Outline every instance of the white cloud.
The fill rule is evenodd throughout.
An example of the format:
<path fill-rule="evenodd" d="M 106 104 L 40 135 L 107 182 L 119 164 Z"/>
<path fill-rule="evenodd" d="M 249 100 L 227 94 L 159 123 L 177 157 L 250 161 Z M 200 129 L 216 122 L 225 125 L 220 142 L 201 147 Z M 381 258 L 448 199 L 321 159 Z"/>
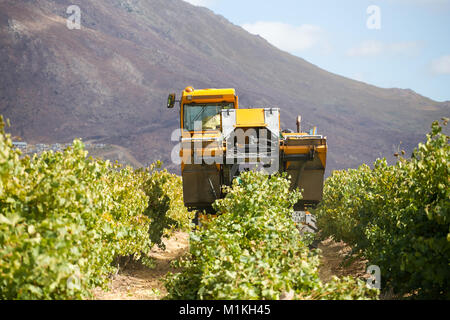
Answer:
<path fill-rule="evenodd" d="M 450 55 L 445 55 L 447 56 L 443 56 L 431 62 L 431 71 L 435 74 L 446 74 L 450 75 Z"/>
<path fill-rule="evenodd" d="M 215 0 L 184 0 L 184 1 L 196 6 L 208 7 L 214 4 Z"/>
<path fill-rule="evenodd" d="M 242 25 L 244 29 L 253 34 L 259 35 L 278 48 L 293 53 L 303 51 L 323 43 L 323 31 L 319 26 L 304 24 L 305 25 L 296 26 L 280 22 L 261 21 L 254 23 L 250 23 Z"/>
<path fill-rule="evenodd" d="M 408 42 L 386 43 L 380 41 L 370 40 L 369 41 L 365 41 L 347 51 L 347 55 L 352 57 L 361 56 L 361 57 L 385 55 L 412 55 L 417 54 L 421 46 L 418 42 Z"/>

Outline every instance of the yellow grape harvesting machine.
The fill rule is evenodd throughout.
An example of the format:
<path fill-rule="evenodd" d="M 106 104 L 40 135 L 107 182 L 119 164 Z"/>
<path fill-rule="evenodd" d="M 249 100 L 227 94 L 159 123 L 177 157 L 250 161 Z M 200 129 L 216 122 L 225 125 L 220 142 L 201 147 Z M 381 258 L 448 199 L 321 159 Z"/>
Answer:
<path fill-rule="evenodd" d="M 222 186 L 229 186 L 242 171 L 255 169 L 271 174 L 278 172 L 287 172 L 291 182 L 291 189 L 299 188 L 304 198 L 295 205 L 294 220 L 309 228 L 315 229 L 314 218 L 306 211 L 320 202 L 322 198 L 327 152 L 327 144 L 326 137 L 316 134 L 316 127 L 308 133 L 301 131 L 301 117 L 297 117 L 297 132 L 281 129 L 280 108 L 240 108 L 235 89 L 207 89 L 197 90 L 188 86 L 182 93 L 180 100 L 176 101 L 176 94 L 169 94 L 167 107 L 171 109 L 179 102 L 180 110 L 180 152 L 184 199 L 185 205 L 189 208 L 213 214 L 212 205 L 215 200 L 223 197 Z"/>

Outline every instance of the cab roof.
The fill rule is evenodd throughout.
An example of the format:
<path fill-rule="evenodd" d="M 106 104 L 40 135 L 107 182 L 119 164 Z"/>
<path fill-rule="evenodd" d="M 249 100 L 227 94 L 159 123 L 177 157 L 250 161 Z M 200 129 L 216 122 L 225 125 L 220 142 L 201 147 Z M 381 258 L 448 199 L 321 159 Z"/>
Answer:
<path fill-rule="evenodd" d="M 209 89 L 200 89 L 196 90 L 191 87 L 188 87 L 183 91 L 183 95 L 205 96 L 210 95 L 230 95 L 235 96 L 235 89 L 232 88 L 220 89 L 213 88 Z M 187 90 L 192 90 L 190 91 Z"/>
<path fill-rule="evenodd" d="M 216 88 L 208 89 L 204 89 L 196 90 L 191 87 L 187 87 L 183 92 L 182 97 L 182 103 L 199 103 L 222 102 L 229 102 L 231 103 L 236 101 L 236 94 L 235 89 L 230 88 L 226 89 L 214 89 Z"/>

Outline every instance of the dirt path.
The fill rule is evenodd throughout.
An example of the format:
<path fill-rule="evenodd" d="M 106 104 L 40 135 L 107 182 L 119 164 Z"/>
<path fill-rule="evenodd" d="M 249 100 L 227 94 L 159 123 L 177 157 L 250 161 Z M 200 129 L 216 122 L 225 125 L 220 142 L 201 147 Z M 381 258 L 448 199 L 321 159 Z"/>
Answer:
<path fill-rule="evenodd" d="M 161 279 L 170 271 L 172 272 L 177 271 L 170 266 L 170 262 L 179 258 L 188 251 L 189 245 L 189 236 L 187 233 L 177 232 L 172 238 L 163 240 L 166 245 L 166 250 L 164 251 L 157 248 L 153 249 L 150 256 L 155 259 L 156 267 L 152 269 L 135 262 L 130 262 L 111 282 L 110 291 L 105 291 L 98 289 L 93 292 L 96 300 L 158 300 L 163 298 L 168 294 Z M 361 260 L 357 260 L 347 266 L 342 264 L 344 257 L 351 249 L 344 242 L 337 243 L 329 239 L 319 243 L 319 248 L 322 252 L 321 263 L 319 274 L 322 281 L 326 282 L 330 280 L 333 275 L 338 277 L 349 276 L 360 278 L 366 277 L 365 266 L 365 261 Z"/>
<path fill-rule="evenodd" d="M 178 232 L 169 239 L 165 239 L 166 249 L 165 251 L 156 248 L 152 250 L 150 256 L 155 259 L 156 267 L 152 269 L 135 262 L 130 262 L 111 282 L 110 291 L 104 291 L 97 288 L 94 292 L 95 299 L 100 300 L 159 300 L 168 294 L 163 284 L 162 279 L 169 271 L 173 272 L 176 270 L 170 266 L 170 262 L 177 259 L 187 252 L 189 235 L 185 233 Z"/>
<path fill-rule="evenodd" d="M 366 271 L 366 265 L 367 261 L 361 259 L 357 259 L 349 264 L 343 264 L 344 258 L 351 250 L 349 246 L 342 242 L 335 242 L 331 239 L 327 239 L 319 244 L 319 249 L 322 251 L 321 264 L 319 271 L 319 275 L 322 281 L 326 282 L 331 280 L 332 276 L 342 277 L 345 276 L 351 276 L 355 278 L 368 278 Z"/>

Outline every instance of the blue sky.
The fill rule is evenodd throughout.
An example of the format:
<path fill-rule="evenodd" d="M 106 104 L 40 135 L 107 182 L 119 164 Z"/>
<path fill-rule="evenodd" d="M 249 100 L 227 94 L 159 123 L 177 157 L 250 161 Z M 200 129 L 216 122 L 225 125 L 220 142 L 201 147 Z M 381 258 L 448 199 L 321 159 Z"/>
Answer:
<path fill-rule="evenodd" d="M 194 0 L 185 0 L 193 4 L 205 6 L 252 33 L 258 34 L 279 48 L 298 56 L 328 71 L 378 86 L 388 88 L 407 88 L 438 101 L 450 100 L 450 0 L 315 0 Z"/>

